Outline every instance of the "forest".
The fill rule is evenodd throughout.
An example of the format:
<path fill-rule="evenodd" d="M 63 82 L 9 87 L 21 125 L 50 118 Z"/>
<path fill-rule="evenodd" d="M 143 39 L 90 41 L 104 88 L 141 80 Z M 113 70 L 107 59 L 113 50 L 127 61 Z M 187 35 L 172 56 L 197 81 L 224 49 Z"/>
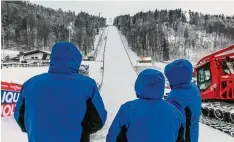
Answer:
<path fill-rule="evenodd" d="M 102 17 L 98 16 L 91 15 L 85 12 L 81 12 L 77 14 L 73 11 L 64 11 L 61 9 L 55 10 L 51 8 L 46 8 L 40 5 L 33 4 L 27 1 L 1 1 L 1 17 L 2 21 L 1 32 L 2 43 L 1 44 L 4 49 L 8 49 L 21 50 L 21 51 L 38 49 L 49 50 L 56 41 L 69 41 L 69 27 L 70 29 L 71 37 L 70 41 L 74 43 L 86 54 L 94 48 L 94 43 L 95 35 L 99 34 L 99 29 L 106 25 L 106 19 Z"/>
<path fill-rule="evenodd" d="M 166 61 L 171 59 L 180 58 L 191 58 L 198 55 L 207 54 L 214 51 L 234 44 L 234 15 L 230 16 L 226 16 L 222 14 L 216 15 L 205 14 L 188 10 L 190 11 L 183 11 L 182 9 L 168 10 L 156 10 L 154 11 L 142 12 L 142 11 L 132 16 L 128 15 L 123 15 L 119 16 L 114 19 L 114 24 L 123 34 L 127 38 L 129 46 L 134 51 L 140 56 L 149 56 L 153 57 L 157 61 Z"/>
<path fill-rule="evenodd" d="M 212 15 L 193 11 L 183 11 L 182 9 L 168 10 L 160 10 L 156 9 L 155 11 L 139 12 L 131 16 L 129 14 L 117 16 L 114 20 L 114 24 L 123 34 L 126 38 L 130 48 L 140 56 L 150 56 L 157 61 L 165 61 L 177 58 L 194 58 L 195 60 L 209 53 L 234 44 L 234 15 L 230 16 L 227 16 L 223 14 Z M 69 41 L 69 29 L 70 31 L 70 40 L 74 43 L 86 54 L 94 48 L 95 35 L 99 34 L 99 30 L 105 26 L 106 26 L 106 19 L 102 17 L 88 14 L 90 13 L 80 12 L 76 14 L 74 11 L 64 11 L 61 9 L 57 9 L 47 8 L 40 5 L 33 4 L 27 1 L 1 1 L 1 16 L 2 20 L 1 33 L 2 42 L 1 44 L 3 49 L 11 49 L 23 51 L 33 50 L 35 49 L 50 50 L 53 44 L 57 41 Z"/>

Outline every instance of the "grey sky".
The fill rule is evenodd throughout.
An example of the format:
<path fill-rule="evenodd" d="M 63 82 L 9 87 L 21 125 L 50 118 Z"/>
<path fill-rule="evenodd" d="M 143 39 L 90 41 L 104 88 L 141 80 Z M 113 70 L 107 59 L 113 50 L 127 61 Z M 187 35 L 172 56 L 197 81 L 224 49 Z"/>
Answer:
<path fill-rule="evenodd" d="M 187 11 L 190 9 L 194 11 L 211 14 L 218 14 L 222 13 L 226 15 L 234 15 L 234 11 L 233 7 L 234 5 L 234 1 L 204 1 L 206 2 L 200 1 L 32 1 L 32 3 L 34 3 L 42 5 L 46 7 L 48 7 L 56 9 L 61 8 L 66 11 L 70 9 L 71 11 L 75 11 L 77 13 L 81 11 L 89 12 L 91 14 L 98 15 L 99 11 L 103 17 L 108 18 L 113 18 L 119 15 L 124 14 L 128 14 L 132 15 L 138 12 L 159 9 L 171 9 L 182 8 L 182 10 L 186 10 Z"/>

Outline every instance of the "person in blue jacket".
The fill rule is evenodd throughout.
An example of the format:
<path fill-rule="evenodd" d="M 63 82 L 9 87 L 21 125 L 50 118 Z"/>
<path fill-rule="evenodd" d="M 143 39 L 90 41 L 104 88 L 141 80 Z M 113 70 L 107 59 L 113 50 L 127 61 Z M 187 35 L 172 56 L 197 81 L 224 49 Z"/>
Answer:
<path fill-rule="evenodd" d="M 178 59 L 168 64 L 165 68 L 165 75 L 167 78 L 171 87 L 171 91 L 167 97 L 167 101 L 171 103 L 177 107 L 180 110 L 184 117 L 186 121 L 185 136 L 185 141 L 188 142 L 198 142 L 199 132 L 199 122 L 201 111 L 201 99 L 199 90 L 196 85 L 192 81 L 191 83 L 192 78 L 193 70 L 192 64 L 187 60 L 183 59 Z"/>
<path fill-rule="evenodd" d="M 134 142 L 170 142 L 183 141 L 183 125 L 184 121 L 181 113 L 174 106 L 162 99 L 164 93 L 165 79 L 162 73 L 156 70 L 150 69 L 146 69 L 140 73 L 135 83 L 135 91 L 138 99 L 128 102 L 122 105 L 119 110 L 110 127 L 106 140 L 108 142 L 127 142 L 125 141 Z"/>
<path fill-rule="evenodd" d="M 77 73 L 82 60 L 82 55 L 76 46 L 69 42 L 57 42 L 54 46 L 50 58 L 50 65 L 48 73 L 35 76 L 28 80 L 24 83 L 15 109 L 14 115 L 15 119 L 22 131 L 27 133 L 29 142 L 87 142 L 89 141 L 89 135 L 96 132 L 102 128 L 106 120 L 107 113 L 104 106 L 103 102 L 96 85 L 96 82 L 90 78 Z"/>

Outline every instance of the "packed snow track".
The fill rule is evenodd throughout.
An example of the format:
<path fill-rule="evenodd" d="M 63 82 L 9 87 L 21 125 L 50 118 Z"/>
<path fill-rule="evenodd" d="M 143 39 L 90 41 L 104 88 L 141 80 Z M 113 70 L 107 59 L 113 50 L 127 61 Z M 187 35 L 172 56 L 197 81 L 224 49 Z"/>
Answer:
<path fill-rule="evenodd" d="M 127 101 L 132 100 L 137 97 L 136 96 L 134 92 L 134 83 L 137 76 L 131 66 L 131 64 L 124 48 L 117 30 L 115 27 L 110 26 L 109 29 L 107 39 L 105 55 L 105 71 L 103 83 L 102 88 L 100 92 L 103 98 L 108 114 L 106 124 L 102 130 L 101 130 L 96 134 L 92 136 L 92 139 L 96 142 L 96 141 L 100 141 L 104 142 L 105 141 L 105 137 L 109 128 L 109 127 L 117 112 L 120 106 Z"/>
<path fill-rule="evenodd" d="M 112 121 L 118 110 L 121 105 L 126 102 L 136 98 L 134 90 L 134 83 L 137 76 L 133 68 L 128 56 L 127 56 L 125 48 L 121 40 L 117 29 L 113 26 L 109 27 L 109 32 L 107 38 L 107 42 L 105 60 L 105 71 L 103 85 L 101 91 L 102 96 L 108 112 L 108 116 L 106 124 L 103 129 L 96 134 L 92 136 L 93 141 L 98 142 L 105 142 L 105 137 L 107 133 Z M 200 123 L 200 131 L 199 142 L 209 142 L 207 141 L 216 142 L 223 142 L 221 141 L 229 142 L 233 142 L 234 138 L 226 134 L 207 126 Z"/>
<path fill-rule="evenodd" d="M 108 111 L 108 115 L 106 123 L 103 129 L 91 136 L 91 142 L 105 142 L 105 138 L 112 121 L 114 118 L 120 106 L 127 101 L 135 99 L 136 97 L 134 90 L 134 86 L 135 80 L 137 76 L 132 67 L 129 59 L 126 53 L 126 51 L 121 40 L 118 32 L 116 27 L 110 26 L 108 29 L 108 33 L 107 37 L 105 53 L 105 72 L 102 87 L 100 91 L 107 110 Z M 12 117 L 10 118 L 2 118 L 2 139 L 1 137 L 2 142 L 15 142 L 13 141 L 22 142 L 27 142 L 27 135 L 21 132 L 17 125 L 13 123 Z M 205 125 L 200 124 L 200 131 L 199 142 L 233 142 L 234 138 L 226 134 Z"/>

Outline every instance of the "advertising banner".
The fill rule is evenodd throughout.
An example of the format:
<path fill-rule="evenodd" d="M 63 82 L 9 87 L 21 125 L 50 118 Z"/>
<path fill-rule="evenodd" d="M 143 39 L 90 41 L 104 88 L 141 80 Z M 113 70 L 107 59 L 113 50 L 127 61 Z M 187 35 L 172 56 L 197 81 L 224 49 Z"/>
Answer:
<path fill-rule="evenodd" d="M 1 117 L 9 116 L 13 114 L 14 112 L 14 108 L 15 110 L 16 103 L 19 97 L 21 88 L 22 86 L 18 84 L 10 83 L 5 82 L 1 81 Z"/>

